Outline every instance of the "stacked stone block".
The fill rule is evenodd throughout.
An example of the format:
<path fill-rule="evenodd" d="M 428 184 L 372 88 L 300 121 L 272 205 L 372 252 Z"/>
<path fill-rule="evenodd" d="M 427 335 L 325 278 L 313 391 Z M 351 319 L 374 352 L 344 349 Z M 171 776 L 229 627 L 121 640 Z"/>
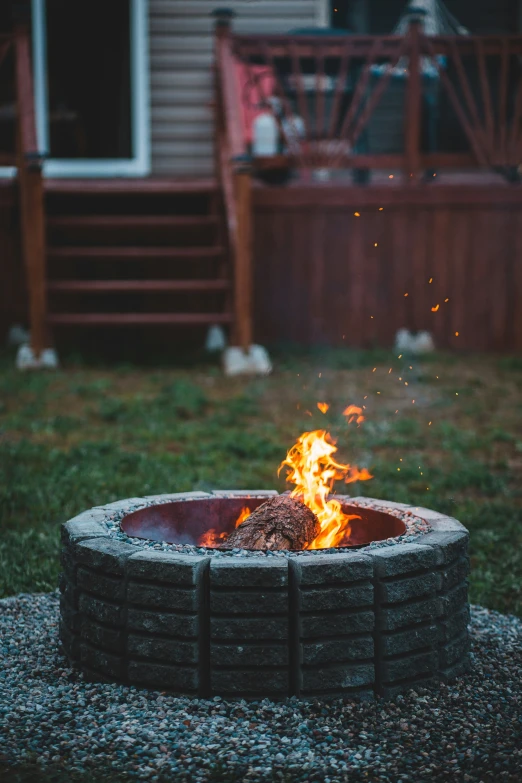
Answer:
<path fill-rule="evenodd" d="M 206 629 L 207 623 L 206 588 L 210 558 L 203 556 L 179 556 L 151 550 L 133 554 L 127 564 L 127 634 L 128 678 L 130 682 L 160 689 L 169 688 L 181 693 L 193 695 L 206 693 L 208 689 L 206 670 Z"/>
<path fill-rule="evenodd" d="M 285 557 L 213 558 L 210 567 L 210 674 L 212 695 L 261 697 L 265 696 L 280 697 L 287 696 L 289 691 L 289 622 L 288 561 Z"/>
<path fill-rule="evenodd" d="M 295 628 L 294 637 L 297 653 L 293 675 L 293 690 L 298 696 L 311 697 L 329 693 L 373 697 L 374 671 L 374 615 L 373 563 L 370 557 L 351 554 L 332 555 L 322 554 L 290 560 L 290 567 Z"/>
<path fill-rule="evenodd" d="M 375 610 L 376 624 L 376 685 L 379 695 L 392 696 L 407 687 L 431 685 L 436 682 L 438 667 L 438 645 L 437 620 L 443 612 L 440 596 L 441 576 L 437 570 L 438 558 L 437 551 L 432 547 L 415 544 L 380 549 L 373 554 L 376 598 Z"/>
<path fill-rule="evenodd" d="M 66 656 L 90 678 L 123 682 L 200 697 L 219 695 L 231 698 L 350 696 L 360 698 L 391 697 L 410 688 L 451 681 L 469 668 L 467 577 L 469 568 L 467 531 L 457 521 L 426 509 L 412 508 L 413 513 L 428 520 L 432 529 L 414 543 L 300 556 L 240 557 L 180 554 L 126 544 L 109 536 L 106 521 L 116 511 L 130 511 L 139 498 L 81 513 L 62 527 L 62 555 L 60 636 Z M 191 501 L 203 493 L 189 493 L 177 496 L 162 496 L 158 502 Z"/>

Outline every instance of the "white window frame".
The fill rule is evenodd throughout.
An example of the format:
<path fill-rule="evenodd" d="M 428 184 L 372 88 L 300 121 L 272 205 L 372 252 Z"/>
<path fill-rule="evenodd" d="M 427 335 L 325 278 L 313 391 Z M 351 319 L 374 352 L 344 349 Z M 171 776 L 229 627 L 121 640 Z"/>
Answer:
<path fill-rule="evenodd" d="M 130 8 L 131 126 L 131 136 L 132 156 L 127 159 L 45 159 L 42 173 L 47 177 L 134 177 L 145 176 L 150 173 L 150 115 L 148 29 L 148 0 L 129 0 Z M 32 0 L 33 76 L 37 139 L 39 150 L 46 154 L 49 149 L 48 99 L 46 56 L 46 27 L 45 0 Z M 14 176 L 17 169 L 10 167 L 0 167 L 0 177 Z"/>

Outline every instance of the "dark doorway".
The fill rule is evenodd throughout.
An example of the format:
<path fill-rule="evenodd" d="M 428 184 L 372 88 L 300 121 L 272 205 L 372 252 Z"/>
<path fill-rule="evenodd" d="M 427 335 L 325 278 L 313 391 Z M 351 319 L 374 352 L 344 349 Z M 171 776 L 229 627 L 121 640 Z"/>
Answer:
<path fill-rule="evenodd" d="M 47 59 L 48 110 L 50 158 L 110 159 L 131 158 L 131 77 L 129 0 L 46 0 L 46 37 Z"/>

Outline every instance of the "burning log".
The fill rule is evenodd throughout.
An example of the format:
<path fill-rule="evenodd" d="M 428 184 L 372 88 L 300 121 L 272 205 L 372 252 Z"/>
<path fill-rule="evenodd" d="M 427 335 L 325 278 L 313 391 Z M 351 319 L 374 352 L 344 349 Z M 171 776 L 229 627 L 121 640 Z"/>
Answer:
<path fill-rule="evenodd" d="M 315 514 L 301 502 L 286 496 L 277 496 L 262 504 L 240 524 L 228 538 L 224 548 L 236 548 L 266 550 L 299 550 L 303 549 L 314 540 L 320 531 L 320 523 Z"/>

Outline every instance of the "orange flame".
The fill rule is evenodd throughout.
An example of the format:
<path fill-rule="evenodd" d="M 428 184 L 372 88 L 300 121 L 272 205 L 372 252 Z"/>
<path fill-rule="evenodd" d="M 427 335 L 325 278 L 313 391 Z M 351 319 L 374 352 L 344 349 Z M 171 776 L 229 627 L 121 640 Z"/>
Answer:
<path fill-rule="evenodd" d="M 326 414 L 330 407 L 328 403 L 322 402 L 318 402 L 317 405 L 318 409 L 324 414 Z"/>
<path fill-rule="evenodd" d="M 353 423 L 354 421 L 358 424 L 362 423 L 365 419 L 364 417 L 362 408 L 354 405 L 350 405 L 343 411 L 343 415 L 348 417 L 348 423 Z"/>
<path fill-rule="evenodd" d="M 332 456 L 338 449 L 329 434 L 323 430 L 304 433 L 298 438 L 297 442 L 289 451 L 286 458 L 281 464 L 279 471 L 286 465 L 290 469 L 286 480 L 296 485 L 290 497 L 297 497 L 316 514 L 321 526 L 321 531 L 314 541 L 307 548 L 314 549 L 326 548 L 338 546 L 349 537 L 351 531 L 350 520 L 360 518 L 356 515 L 348 515 L 343 512 L 340 502 L 334 499 L 328 499 L 336 480 L 344 479 L 347 484 L 359 480 L 366 480 L 373 478 L 366 469 L 360 470 L 356 467 L 337 462 Z"/>
<path fill-rule="evenodd" d="M 250 516 L 251 512 L 249 508 L 245 506 L 241 510 L 240 514 L 235 523 L 235 527 L 237 528 L 238 527 Z"/>

